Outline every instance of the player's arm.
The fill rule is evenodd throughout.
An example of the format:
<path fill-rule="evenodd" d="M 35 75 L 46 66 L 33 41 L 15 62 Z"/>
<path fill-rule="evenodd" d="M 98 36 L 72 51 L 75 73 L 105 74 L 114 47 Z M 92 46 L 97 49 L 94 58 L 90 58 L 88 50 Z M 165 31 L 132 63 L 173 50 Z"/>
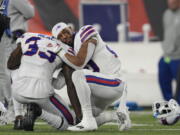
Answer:
<path fill-rule="evenodd" d="M 8 69 L 13 70 L 18 69 L 21 63 L 22 51 L 20 42 L 17 46 L 17 48 L 11 53 L 9 58 L 7 64 Z"/>
<path fill-rule="evenodd" d="M 74 56 L 70 54 L 65 52 L 65 51 L 61 49 L 58 54 L 64 62 L 70 66 L 75 69 L 80 69 L 84 68 L 84 67 L 92 57 L 93 53 L 94 53 L 95 47 L 97 43 L 97 40 L 92 38 L 86 41 L 82 44 L 80 49 L 77 55 Z"/>
<path fill-rule="evenodd" d="M 35 11 L 33 6 L 31 5 L 33 4 L 29 4 L 31 3 L 27 0 L 22 0 L 24 1 L 20 0 L 13 0 L 12 3 L 13 6 L 17 9 L 18 9 L 18 10 L 22 15 L 26 20 L 27 18 L 27 20 L 31 18 L 35 15 Z"/>
<path fill-rule="evenodd" d="M 75 112 L 77 120 L 78 121 L 80 122 L 82 117 L 81 108 L 78 97 L 76 91 L 75 87 L 72 81 L 72 74 L 74 70 L 74 69 L 71 68 L 71 67 L 64 63 L 63 65 L 63 69 L 62 72 L 64 76 L 67 87 L 67 92 L 72 106 Z"/>

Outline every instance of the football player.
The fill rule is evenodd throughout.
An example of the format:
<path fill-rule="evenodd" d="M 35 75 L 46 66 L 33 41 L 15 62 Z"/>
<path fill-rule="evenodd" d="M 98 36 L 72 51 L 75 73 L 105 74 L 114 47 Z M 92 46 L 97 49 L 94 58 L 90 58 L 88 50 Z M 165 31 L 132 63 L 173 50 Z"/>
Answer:
<path fill-rule="evenodd" d="M 54 53 L 48 50 L 48 48 L 55 47 L 59 46 L 59 43 L 55 42 L 51 37 L 44 35 L 36 33 L 25 33 L 22 37 L 17 40 L 17 48 L 12 52 L 10 57 L 8 61 L 8 69 L 13 70 L 12 81 L 12 89 L 13 97 L 19 102 L 23 104 L 28 104 L 27 109 L 27 115 L 24 120 L 24 129 L 28 131 L 33 130 L 33 126 L 35 121 L 38 116 L 42 119 L 46 121 L 54 127 L 60 130 L 65 130 L 69 124 L 74 125 L 74 116 L 66 104 L 61 98 L 60 96 L 55 93 L 52 84 L 55 80 L 52 78 L 54 71 L 62 66 L 62 62 L 60 58 Z M 64 85 L 60 84 L 65 81 L 58 81 L 58 90 Z M 67 52 L 69 48 L 66 48 Z M 61 76 L 61 74 L 58 75 Z M 61 78 L 63 77 L 58 77 Z"/>
<path fill-rule="evenodd" d="M 117 111 L 116 115 L 120 125 L 121 125 L 120 130 L 128 130 L 131 126 L 131 119 L 130 121 L 128 110 L 126 106 L 126 95 L 127 91 L 126 86 L 126 82 L 121 78 L 120 74 L 120 70 L 121 64 L 117 54 L 103 41 L 98 33 L 93 26 L 89 25 L 84 26 L 76 33 L 74 40 L 72 30 L 67 27 L 69 26 L 62 22 L 57 24 L 53 27 L 52 32 L 53 36 L 64 43 L 69 45 L 73 45 L 73 50 L 74 48 L 75 55 L 67 54 L 64 49 L 60 47 L 53 51 L 67 64 L 76 70 L 73 72 L 72 77 L 81 106 L 82 112 L 83 117 L 81 122 L 77 126 L 69 127 L 68 130 L 75 131 L 87 131 L 96 130 L 98 126 L 96 121 L 95 117 L 100 115 L 104 110 L 116 100 L 120 99 L 120 105 Z"/>
<path fill-rule="evenodd" d="M 63 47 L 65 50 L 73 55 L 71 48 L 55 40 L 48 36 L 40 34 L 34 33 L 27 33 L 17 40 L 18 47 L 12 52 L 10 57 L 8 61 L 8 68 L 13 70 L 12 78 L 13 84 L 12 82 L 13 97 L 19 102 L 23 104 L 28 104 L 27 109 L 27 114 L 24 120 L 24 129 L 28 131 L 32 131 L 33 129 L 34 123 L 37 117 L 40 116 L 40 118 L 46 121 L 51 125 L 56 128 L 61 130 L 65 130 L 69 125 L 73 125 L 75 123 L 74 118 L 73 112 L 69 110 L 68 106 L 65 103 L 55 92 L 54 94 L 54 89 L 61 89 L 65 84 L 65 79 L 68 79 L 68 77 L 64 77 L 60 71 L 59 75 L 58 75 L 57 79 L 51 77 L 54 71 L 54 70 L 61 67 L 63 63 L 60 58 L 54 53 L 51 50 L 55 48 Z M 114 113 L 107 112 L 96 117 L 96 121 L 98 126 L 99 126 L 107 122 L 116 121 L 112 117 Z M 68 71 L 73 72 L 70 70 L 66 71 L 66 76 Z M 74 102 L 75 100 L 74 96 L 73 98 Z M 71 84 L 68 82 L 70 86 Z M 64 64 L 63 69 L 64 71 Z"/>

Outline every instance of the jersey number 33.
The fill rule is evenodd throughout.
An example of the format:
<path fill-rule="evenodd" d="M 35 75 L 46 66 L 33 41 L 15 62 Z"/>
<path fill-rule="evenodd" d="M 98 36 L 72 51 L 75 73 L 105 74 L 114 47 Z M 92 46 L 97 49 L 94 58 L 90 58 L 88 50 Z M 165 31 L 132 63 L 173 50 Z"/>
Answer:
<path fill-rule="evenodd" d="M 23 54 L 27 56 L 32 56 L 38 54 L 40 58 L 45 59 L 47 59 L 50 63 L 54 62 L 55 58 L 56 58 L 56 54 L 52 52 L 47 50 L 46 52 L 40 51 L 38 46 L 37 43 L 38 40 L 42 40 L 41 39 L 40 37 L 30 37 L 30 38 L 26 40 L 25 44 L 29 44 L 29 46 L 28 50 Z M 31 44 L 28 43 L 32 42 L 31 43 Z"/>

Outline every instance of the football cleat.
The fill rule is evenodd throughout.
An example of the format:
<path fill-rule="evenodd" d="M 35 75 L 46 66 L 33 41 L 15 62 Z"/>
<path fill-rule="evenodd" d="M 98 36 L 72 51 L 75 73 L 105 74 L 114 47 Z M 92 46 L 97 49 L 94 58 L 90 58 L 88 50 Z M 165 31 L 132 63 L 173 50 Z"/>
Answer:
<path fill-rule="evenodd" d="M 130 129 L 132 127 L 131 122 L 129 115 L 129 112 L 127 107 L 123 110 L 117 110 L 116 114 L 117 116 L 117 121 L 119 128 L 120 131 L 122 131 Z"/>
<path fill-rule="evenodd" d="M 90 118 L 92 119 L 88 119 L 85 121 L 83 121 L 78 124 L 74 126 L 68 127 L 67 130 L 72 131 L 77 131 L 75 132 L 81 131 L 79 132 L 84 131 L 92 131 L 97 130 L 98 126 L 97 128 L 97 124 L 95 118 Z"/>
<path fill-rule="evenodd" d="M 33 131 L 34 129 L 34 125 L 35 121 L 37 118 L 37 117 L 41 115 L 42 111 L 41 109 L 38 105 L 34 103 L 31 103 L 27 105 L 27 112 L 24 117 L 23 124 L 24 130 L 27 131 Z"/>
<path fill-rule="evenodd" d="M 0 117 L 0 125 L 4 125 L 9 124 L 13 122 L 15 118 L 13 108 L 13 106 L 9 106 L 7 110 L 3 103 L 0 102 L 0 112 L 1 110 Z"/>
<path fill-rule="evenodd" d="M 23 128 L 23 116 L 19 115 L 20 116 L 16 116 L 14 123 L 14 130 L 22 130 Z"/>

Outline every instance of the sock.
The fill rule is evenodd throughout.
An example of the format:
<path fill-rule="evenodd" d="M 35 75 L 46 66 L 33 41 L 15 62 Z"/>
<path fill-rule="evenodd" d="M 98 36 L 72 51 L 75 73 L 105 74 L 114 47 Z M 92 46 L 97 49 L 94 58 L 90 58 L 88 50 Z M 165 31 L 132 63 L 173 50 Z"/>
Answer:
<path fill-rule="evenodd" d="M 40 117 L 40 118 L 45 121 L 50 125 L 55 128 L 60 130 L 64 130 L 67 129 L 68 125 L 68 124 L 65 119 L 60 116 L 55 115 L 51 113 L 47 112 L 43 110 L 42 109 L 42 113 Z"/>
<path fill-rule="evenodd" d="M 122 96 L 120 98 L 120 103 L 118 109 L 119 110 L 124 110 L 126 108 L 126 104 L 127 90 L 127 86 L 125 84 Z"/>
<path fill-rule="evenodd" d="M 105 113 L 101 113 L 98 117 L 97 115 L 96 120 L 98 127 L 106 123 L 111 122 L 116 122 L 117 118 L 116 120 L 117 117 L 115 112 L 103 112 Z"/>
<path fill-rule="evenodd" d="M 6 72 L 5 70 L 6 74 L 6 82 L 4 84 L 4 90 L 3 93 L 4 91 L 4 96 L 6 100 L 13 98 L 12 97 L 12 93 L 11 84 L 11 71 L 6 68 Z"/>
<path fill-rule="evenodd" d="M 91 91 L 89 86 L 86 81 L 86 79 L 84 75 L 83 71 L 78 70 L 74 72 L 72 76 L 72 79 L 75 86 L 78 97 L 80 102 L 83 115 L 83 119 L 81 120 L 88 118 L 88 119 L 93 117 L 92 113 L 91 98 L 90 99 L 91 95 Z"/>
<path fill-rule="evenodd" d="M 23 104 L 20 103 L 13 98 L 13 102 L 15 115 L 16 116 L 22 115 L 23 116 L 24 115 L 23 110 Z"/>

